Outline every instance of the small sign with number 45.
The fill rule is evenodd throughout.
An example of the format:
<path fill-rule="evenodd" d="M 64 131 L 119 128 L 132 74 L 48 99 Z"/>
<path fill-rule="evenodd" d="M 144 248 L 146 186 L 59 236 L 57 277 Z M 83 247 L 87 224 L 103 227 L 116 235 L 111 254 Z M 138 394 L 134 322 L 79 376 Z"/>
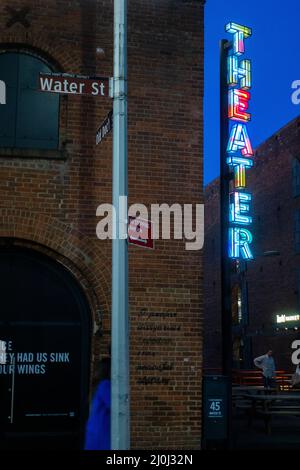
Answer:
<path fill-rule="evenodd" d="M 223 399 L 209 399 L 209 413 L 208 417 L 211 418 L 222 418 L 223 416 Z"/>

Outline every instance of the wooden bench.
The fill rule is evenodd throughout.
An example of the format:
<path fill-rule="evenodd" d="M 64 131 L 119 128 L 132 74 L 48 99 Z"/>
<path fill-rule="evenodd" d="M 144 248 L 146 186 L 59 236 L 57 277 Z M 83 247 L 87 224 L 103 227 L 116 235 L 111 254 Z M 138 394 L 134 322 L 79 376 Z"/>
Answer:
<path fill-rule="evenodd" d="M 263 385 L 262 371 L 258 369 L 248 369 L 250 370 L 242 369 L 232 369 L 232 386 L 259 386 Z M 280 390 L 289 390 L 291 387 L 291 378 L 292 374 L 287 372 L 283 370 L 276 370 L 276 383 Z M 206 369 L 206 367 L 203 371 L 204 375 L 222 375 L 222 370 L 217 368 L 213 369 Z"/>
<path fill-rule="evenodd" d="M 263 381 L 262 376 L 262 372 L 257 369 L 255 370 L 234 370 L 232 373 L 232 381 L 233 385 L 250 386 L 257 386 L 262 385 Z M 291 374 L 286 373 L 284 370 L 276 370 L 276 383 L 281 390 L 289 389 L 291 385 Z"/>

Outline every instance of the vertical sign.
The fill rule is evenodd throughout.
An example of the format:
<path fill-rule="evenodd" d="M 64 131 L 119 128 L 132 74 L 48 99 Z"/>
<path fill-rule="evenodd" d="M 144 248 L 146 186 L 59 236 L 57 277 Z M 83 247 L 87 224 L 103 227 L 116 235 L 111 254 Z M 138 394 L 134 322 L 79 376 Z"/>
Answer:
<path fill-rule="evenodd" d="M 6 104 L 6 85 L 4 81 L 0 80 L 0 104 Z"/>
<path fill-rule="evenodd" d="M 228 257 L 234 259 L 240 259 L 249 260 L 253 259 L 251 245 L 253 238 L 249 227 L 252 223 L 252 218 L 250 214 L 250 207 L 252 200 L 252 196 L 246 189 L 246 170 L 250 169 L 253 165 L 253 151 L 248 132 L 247 125 L 251 118 L 251 114 L 248 111 L 249 103 L 251 96 L 249 91 L 252 85 L 251 64 L 250 60 L 241 58 L 245 52 L 245 40 L 252 35 L 252 30 L 248 27 L 230 22 L 225 27 L 226 31 L 232 35 L 232 45 L 227 58 L 228 111 L 228 119 L 231 124 L 226 152 L 226 160 L 228 167 L 234 171 L 234 186 L 232 191 L 229 196 Z"/>

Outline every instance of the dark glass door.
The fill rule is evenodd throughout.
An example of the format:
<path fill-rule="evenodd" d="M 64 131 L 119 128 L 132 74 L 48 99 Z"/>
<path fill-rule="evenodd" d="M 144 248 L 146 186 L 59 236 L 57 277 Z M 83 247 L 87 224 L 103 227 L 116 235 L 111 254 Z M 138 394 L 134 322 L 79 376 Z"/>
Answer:
<path fill-rule="evenodd" d="M 84 296 L 76 282 L 63 266 L 45 257 L 30 251 L 13 248 L 0 250 L 0 275 L 1 297 L 0 324 L 0 389 L 1 399 L 0 422 L 0 449 L 78 449 L 82 447 L 84 436 L 84 426 L 88 411 L 89 349 L 89 310 Z"/>

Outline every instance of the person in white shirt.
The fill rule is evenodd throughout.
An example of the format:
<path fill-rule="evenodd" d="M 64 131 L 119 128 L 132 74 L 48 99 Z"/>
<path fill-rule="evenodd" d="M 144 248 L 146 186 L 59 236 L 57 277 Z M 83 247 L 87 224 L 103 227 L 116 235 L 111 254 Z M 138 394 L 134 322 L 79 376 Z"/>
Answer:
<path fill-rule="evenodd" d="M 254 362 L 255 366 L 261 369 L 263 374 L 264 387 L 267 388 L 274 388 L 275 386 L 275 380 L 276 372 L 275 363 L 272 350 L 269 350 L 266 354 L 258 357 L 254 359 Z"/>

